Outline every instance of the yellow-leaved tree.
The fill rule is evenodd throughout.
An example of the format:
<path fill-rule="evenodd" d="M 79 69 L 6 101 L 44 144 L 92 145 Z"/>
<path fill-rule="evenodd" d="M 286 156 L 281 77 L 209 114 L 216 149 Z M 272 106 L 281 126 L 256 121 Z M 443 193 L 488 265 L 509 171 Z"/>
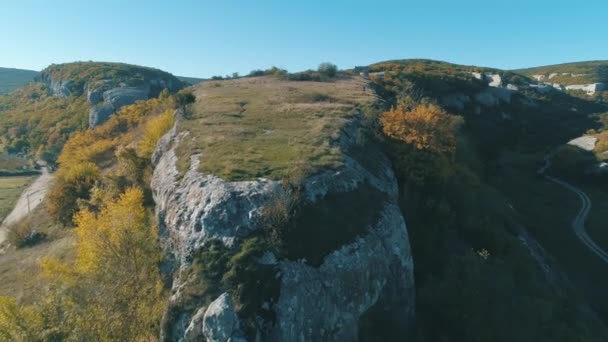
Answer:
<path fill-rule="evenodd" d="M 167 110 L 158 116 L 151 119 L 145 124 L 143 135 L 138 145 L 138 153 L 140 157 L 149 159 L 152 155 L 157 143 L 163 135 L 169 131 L 174 124 L 175 120 L 174 119 L 173 110 Z"/>
<path fill-rule="evenodd" d="M 380 120 L 384 134 L 393 142 L 392 154 L 396 168 L 402 178 L 406 180 L 406 187 L 409 183 L 420 185 L 445 179 L 451 171 L 450 159 L 452 158 L 456 148 L 456 135 L 459 118 L 450 115 L 438 105 L 423 103 L 410 108 L 405 106 L 395 107 L 381 115 Z"/>
<path fill-rule="evenodd" d="M 158 332 L 165 301 L 162 281 L 159 269 L 161 253 L 157 238 L 156 229 L 143 205 L 143 192 L 138 188 L 128 188 L 117 200 L 111 201 L 97 214 L 85 209 L 80 211 L 75 217 L 76 259 L 73 263 L 65 263 L 52 259 L 47 259 L 42 262 L 43 275 L 48 278 L 52 289 L 49 295 L 54 302 L 42 309 L 48 316 L 45 320 L 57 322 L 49 326 L 59 330 L 53 334 L 63 340 L 124 341 L 153 340 Z"/>

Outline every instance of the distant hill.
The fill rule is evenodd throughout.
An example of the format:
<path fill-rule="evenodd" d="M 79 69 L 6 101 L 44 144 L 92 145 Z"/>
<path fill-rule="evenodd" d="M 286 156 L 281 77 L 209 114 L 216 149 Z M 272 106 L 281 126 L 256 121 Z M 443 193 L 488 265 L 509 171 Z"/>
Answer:
<path fill-rule="evenodd" d="M 158 96 L 164 88 L 173 93 L 183 88 L 185 84 L 171 74 L 158 69 L 120 63 L 90 62 L 76 62 L 64 64 L 53 64 L 39 73 L 25 85 L 8 94 L 0 95 L 0 152 L 46 155 L 45 159 L 52 160 L 58 155 L 69 136 L 75 131 L 101 124 L 122 107 Z"/>
<path fill-rule="evenodd" d="M 191 77 L 180 76 L 176 76 L 176 78 L 177 78 L 183 82 L 193 85 L 197 84 L 206 80 L 206 79 Z"/>
<path fill-rule="evenodd" d="M 539 80 L 566 85 L 600 83 L 608 83 L 608 60 L 603 61 L 588 61 L 544 66 L 515 70 L 513 71 Z"/>
<path fill-rule="evenodd" d="M 5 94 L 10 92 L 28 83 L 33 81 L 35 77 L 39 74 L 39 72 L 30 70 L 26 70 L 10 68 L 0 68 L 0 94 Z"/>

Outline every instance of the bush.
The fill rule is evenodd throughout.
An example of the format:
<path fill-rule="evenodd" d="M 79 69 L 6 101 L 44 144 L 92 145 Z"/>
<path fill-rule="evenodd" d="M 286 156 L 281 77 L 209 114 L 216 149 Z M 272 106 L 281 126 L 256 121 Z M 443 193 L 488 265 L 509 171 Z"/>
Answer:
<path fill-rule="evenodd" d="M 32 228 L 32 224 L 30 220 L 26 219 L 7 227 L 8 241 L 17 248 L 29 247 L 37 244 L 43 241 L 47 238 L 47 235 Z"/>
<path fill-rule="evenodd" d="M 73 224 L 72 218 L 79 208 L 78 203 L 80 199 L 88 200 L 90 190 L 100 178 L 98 168 L 94 163 L 86 162 L 74 166 L 70 169 L 61 171 L 57 178 L 57 181 L 49 193 L 49 202 L 48 209 L 49 213 L 56 221 L 61 223 L 67 227 Z"/>
<path fill-rule="evenodd" d="M 183 108 L 190 104 L 194 103 L 196 99 L 195 95 L 191 92 L 185 91 L 178 93 L 174 95 L 175 103 L 177 108 Z"/>
<path fill-rule="evenodd" d="M 160 138 L 172 128 L 175 122 L 172 110 L 167 110 L 159 116 L 152 118 L 147 122 L 145 123 L 143 135 L 138 145 L 138 155 L 143 158 L 150 159 Z M 192 99 L 184 99 L 184 101 L 188 101 Z"/>
<path fill-rule="evenodd" d="M 338 70 L 336 65 L 331 63 L 325 62 L 326 63 L 321 63 L 318 67 L 318 71 L 320 74 L 330 78 L 332 78 L 336 76 Z"/>

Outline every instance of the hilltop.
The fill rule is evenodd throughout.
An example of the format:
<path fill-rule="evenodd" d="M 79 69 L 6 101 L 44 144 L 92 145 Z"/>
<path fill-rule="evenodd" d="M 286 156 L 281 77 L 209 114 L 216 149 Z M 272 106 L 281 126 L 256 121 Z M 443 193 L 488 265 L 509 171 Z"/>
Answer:
<path fill-rule="evenodd" d="M 104 123 L 114 113 L 123 106 L 158 96 L 164 88 L 173 93 L 186 86 L 171 74 L 157 69 L 119 63 L 89 62 L 77 62 L 64 64 L 52 65 L 40 72 L 31 83 L 6 95 L 0 95 L 0 132 L 2 136 L 0 143 L 0 150 L 15 154 L 22 153 L 52 161 L 56 158 L 69 135 L 76 131 Z"/>
<path fill-rule="evenodd" d="M 529 77 L 538 76 L 544 76 L 543 80 L 552 80 L 556 83 L 559 83 L 567 85 L 575 84 L 604 83 L 608 83 L 608 61 L 587 61 L 583 62 L 578 62 L 544 66 L 513 70 L 515 72 L 523 74 Z"/>
<path fill-rule="evenodd" d="M 608 101 L 608 61 L 589 61 L 587 62 L 568 63 L 562 64 L 545 66 L 516 70 L 515 72 L 520 73 L 560 90 L 569 92 L 575 95 L 584 96 L 593 96 L 600 100 Z"/>
<path fill-rule="evenodd" d="M 4 143 L 12 152 L 29 153 L 36 144 L 57 152 L 59 168 L 42 216 L 60 232 L 30 251 L 36 255 L 52 244 L 54 255 L 76 255 L 77 262 L 66 259 L 42 265 L 58 274 L 39 286 L 39 294 L 75 318 L 55 330 L 62 338 L 133 339 L 159 336 L 162 341 L 247 339 L 276 340 L 387 340 L 546 341 L 580 339 L 595 341 L 606 335 L 606 303 L 600 295 L 608 282 L 595 258 L 569 239 L 570 223 L 577 213 L 576 198 L 536 174 L 546 153 L 583 134 L 603 134 L 608 126 L 601 99 L 563 91 L 521 72 L 427 60 L 393 60 L 341 71 L 327 62 L 317 69 L 293 74 L 278 68 L 254 71 L 249 77 L 208 80 L 185 89 L 178 79 L 159 70 L 114 63 L 75 63 L 48 67 L 35 82 L 0 98 L 0 126 Z M 33 294 L 20 309 L 29 314 L 21 325 L 32 336 L 45 336 L 50 328 L 34 318 L 43 314 L 50 323 L 57 317 Z M 589 227 L 600 240 L 608 238 L 599 228 L 608 205 L 602 186 L 590 192 L 597 215 L 590 214 Z M 556 156 L 555 165 L 568 169 L 583 168 L 583 164 Z M 3 294 L 23 293 L 14 282 L 7 282 Z M 128 94 L 135 103 L 113 101 L 115 94 Z M 25 260 L 13 268 L 35 269 L 34 261 Z M 109 106 L 113 108 L 107 116 L 92 115 Z M 98 329 L 100 322 L 110 322 L 116 329 Z M 175 84 L 174 95 L 157 90 Z M 118 295 L 112 293 L 117 285 L 125 290 Z M 94 315 L 100 308 L 109 315 Z M 81 294 L 104 293 L 102 297 Z"/>
<path fill-rule="evenodd" d="M 35 77 L 39 74 L 39 72 L 30 70 L 26 70 L 10 68 L 0 68 L 0 95 L 9 93 L 14 90 L 28 83 L 33 82 Z"/>

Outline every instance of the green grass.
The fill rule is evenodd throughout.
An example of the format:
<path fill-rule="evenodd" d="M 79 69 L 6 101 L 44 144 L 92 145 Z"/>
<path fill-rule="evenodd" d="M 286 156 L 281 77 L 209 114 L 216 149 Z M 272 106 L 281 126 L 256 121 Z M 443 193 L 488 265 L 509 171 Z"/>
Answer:
<path fill-rule="evenodd" d="M 270 76 L 234 80 L 205 82 L 193 89 L 198 101 L 194 105 L 192 119 L 179 122 L 179 130 L 190 133 L 177 148 L 179 169 L 182 173 L 190 166 L 190 155 L 201 153 L 200 171 L 217 175 L 228 180 L 245 180 L 259 177 L 278 178 L 284 176 L 294 168 L 300 168 L 308 172 L 323 168 L 338 167 L 342 161 L 342 153 L 334 142 L 340 135 L 340 130 L 359 107 L 369 106 L 377 100 L 363 78 L 342 78 L 333 82 L 302 82 L 286 81 Z"/>
<path fill-rule="evenodd" d="M 0 223 L 8 215 L 13 208 L 22 191 L 24 190 L 31 181 L 33 177 L 0 177 Z"/>

